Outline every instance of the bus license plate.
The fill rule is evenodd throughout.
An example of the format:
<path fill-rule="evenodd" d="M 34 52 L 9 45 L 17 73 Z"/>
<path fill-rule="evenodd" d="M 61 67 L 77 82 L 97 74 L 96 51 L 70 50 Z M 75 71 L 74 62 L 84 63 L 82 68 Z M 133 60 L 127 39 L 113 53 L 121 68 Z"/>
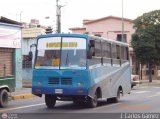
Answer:
<path fill-rule="evenodd" d="M 63 89 L 55 89 L 55 94 L 63 94 Z"/>

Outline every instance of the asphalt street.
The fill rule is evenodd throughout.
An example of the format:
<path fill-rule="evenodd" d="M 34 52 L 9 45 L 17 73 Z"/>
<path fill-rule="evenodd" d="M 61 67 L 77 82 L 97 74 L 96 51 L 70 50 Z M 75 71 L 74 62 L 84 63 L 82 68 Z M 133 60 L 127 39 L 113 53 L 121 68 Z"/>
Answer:
<path fill-rule="evenodd" d="M 151 113 L 159 113 L 160 111 L 159 103 L 160 97 L 160 87 L 156 86 L 145 86 L 141 87 L 135 87 L 132 89 L 131 94 L 124 95 L 120 100 L 118 103 L 108 103 L 104 100 L 105 101 L 100 101 L 98 107 L 94 108 L 87 108 L 83 105 L 76 105 L 71 102 L 73 101 L 57 101 L 57 102 L 54 109 L 47 109 L 47 108 L 44 101 L 44 97 L 40 98 L 38 97 L 34 97 L 29 99 L 17 100 L 10 101 L 9 106 L 6 108 L 2 108 L 0 109 L 0 113 L 5 113 L 3 112 L 10 113 L 63 113 L 61 112 L 66 113 L 122 113 L 126 112 L 131 113 L 146 113 L 144 112 Z"/>

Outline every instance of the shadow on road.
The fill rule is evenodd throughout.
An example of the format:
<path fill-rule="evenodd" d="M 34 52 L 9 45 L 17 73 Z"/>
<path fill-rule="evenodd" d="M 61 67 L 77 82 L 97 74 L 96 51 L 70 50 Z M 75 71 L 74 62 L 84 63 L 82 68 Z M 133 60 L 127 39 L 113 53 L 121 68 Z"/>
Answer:
<path fill-rule="evenodd" d="M 89 108 L 88 109 L 87 104 L 75 104 L 72 102 L 63 102 L 59 104 L 57 104 L 56 103 L 55 108 L 51 109 L 46 108 L 47 112 L 49 110 L 55 110 L 59 111 L 57 110 L 61 111 L 59 110 L 72 111 L 70 110 L 74 111 L 72 110 L 77 111 L 84 109 L 83 110 L 87 109 L 86 110 L 94 109 L 93 108 Z M 116 103 L 113 103 L 105 101 L 100 101 L 99 100 L 98 105 L 97 107 L 101 107 L 114 104 Z"/>

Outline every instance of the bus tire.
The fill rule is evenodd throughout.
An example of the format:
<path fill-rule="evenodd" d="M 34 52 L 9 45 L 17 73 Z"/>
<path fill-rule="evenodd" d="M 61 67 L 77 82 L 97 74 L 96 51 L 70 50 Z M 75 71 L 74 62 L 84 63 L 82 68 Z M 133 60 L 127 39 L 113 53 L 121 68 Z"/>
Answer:
<path fill-rule="evenodd" d="M 119 88 L 117 92 L 117 97 L 115 99 L 115 103 L 118 103 L 120 98 L 121 92 L 121 90 Z"/>
<path fill-rule="evenodd" d="M 89 97 L 88 104 L 89 108 L 93 108 L 97 107 L 98 101 L 98 96 L 97 91 L 96 91 L 93 97 L 94 98 Z"/>
<path fill-rule="evenodd" d="M 54 105 L 55 107 L 57 97 L 53 95 L 45 95 L 45 102 L 47 107 L 50 108 L 54 108 Z"/>
<path fill-rule="evenodd" d="M 120 98 L 120 89 L 118 89 L 117 93 L 117 97 L 109 98 L 107 100 L 108 103 L 118 103 L 118 102 Z"/>
<path fill-rule="evenodd" d="M 9 98 L 8 93 L 8 91 L 4 89 L 3 89 L 1 90 L 0 91 L 0 107 L 7 107 L 8 105 Z"/>

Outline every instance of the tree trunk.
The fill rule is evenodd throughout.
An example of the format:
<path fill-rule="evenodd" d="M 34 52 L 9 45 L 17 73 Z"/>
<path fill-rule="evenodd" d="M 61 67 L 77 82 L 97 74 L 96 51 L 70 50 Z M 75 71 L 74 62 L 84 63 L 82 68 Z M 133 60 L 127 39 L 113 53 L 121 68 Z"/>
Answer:
<path fill-rule="evenodd" d="M 149 82 L 152 82 L 152 63 L 150 61 L 149 66 Z"/>

